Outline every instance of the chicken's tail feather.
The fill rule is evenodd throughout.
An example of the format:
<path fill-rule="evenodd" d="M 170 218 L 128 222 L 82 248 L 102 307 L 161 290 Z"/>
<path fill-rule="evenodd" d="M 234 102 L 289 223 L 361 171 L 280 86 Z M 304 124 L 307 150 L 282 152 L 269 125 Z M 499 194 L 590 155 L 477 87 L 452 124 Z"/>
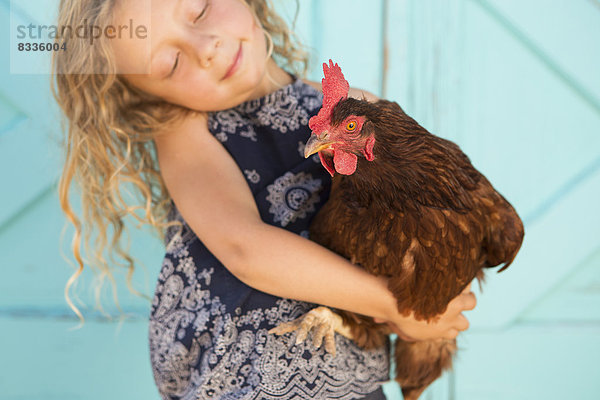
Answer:
<path fill-rule="evenodd" d="M 485 283 L 485 276 L 484 271 L 485 270 L 481 269 L 477 271 L 475 278 L 477 279 L 480 293 L 482 293 L 482 284 Z"/>
<path fill-rule="evenodd" d="M 521 247 L 524 236 L 524 229 L 522 221 L 519 217 L 515 210 L 502 195 L 496 193 L 497 196 L 494 203 L 490 208 L 491 221 L 492 223 L 489 228 L 486 246 L 487 258 L 487 267 L 494 267 L 501 264 L 505 264 L 496 272 L 500 273 L 511 265 Z"/>

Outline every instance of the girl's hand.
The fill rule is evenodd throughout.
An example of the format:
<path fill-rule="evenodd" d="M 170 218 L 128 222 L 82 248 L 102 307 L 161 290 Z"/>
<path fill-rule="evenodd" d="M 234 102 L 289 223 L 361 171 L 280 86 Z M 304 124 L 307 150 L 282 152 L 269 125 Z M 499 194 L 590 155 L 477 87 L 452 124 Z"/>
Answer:
<path fill-rule="evenodd" d="M 401 316 L 395 321 L 386 321 L 376 318 L 374 321 L 379 323 L 383 322 L 387 323 L 391 330 L 399 336 L 402 340 L 409 341 L 431 340 L 442 339 L 454 339 L 458 335 L 459 331 L 464 331 L 469 327 L 469 323 L 462 313 L 464 311 L 473 309 L 476 304 L 476 297 L 470 289 L 471 282 L 463 291 L 449 303 L 447 309 L 444 314 L 437 316 L 435 320 L 428 322 L 424 320 L 418 320 L 414 319 L 413 314 L 407 317 Z"/>

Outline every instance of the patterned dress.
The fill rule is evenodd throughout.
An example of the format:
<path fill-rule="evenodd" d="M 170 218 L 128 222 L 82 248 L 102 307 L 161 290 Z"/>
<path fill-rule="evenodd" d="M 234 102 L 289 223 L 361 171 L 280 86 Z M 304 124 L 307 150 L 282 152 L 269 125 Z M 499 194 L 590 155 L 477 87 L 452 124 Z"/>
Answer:
<path fill-rule="evenodd" d="M 380 386 L 389 376 L 389 341 L 384 347 L 365 352 L 343 336 L 336 334 L 336 357 L 326 353 L 323 346 L 317 350 L 310 339 L 296 346 L 295 332 L 279 336 L 266 332 L 274 326 L 301 316 L 318 305 L 273 296 L 249 287 L 229 272 L 203 244 L 187 225 L 173 203 L 171 218 L 184 222 L 184 230 L 179 234 L 176 226 L 168 229 L 166 237 L 166 252 L 156 287 L 150 315 L 149 342 L 153 376 L 163 399 L 340 399 L 385 398 Z M 306 159 L 303 154 L 304 144 L 310 136 L 307 120 L 317 113 L 322 103 L 322 93 L 296 78 L 292 83 L 259 99 L 247 101 L 234 108 L 209 114 L 209 130 L 225 147 L 246 177 L 263 221 L 307 237 L 311 219 L 328 199 L 331 179 L 316 155 Z"/>

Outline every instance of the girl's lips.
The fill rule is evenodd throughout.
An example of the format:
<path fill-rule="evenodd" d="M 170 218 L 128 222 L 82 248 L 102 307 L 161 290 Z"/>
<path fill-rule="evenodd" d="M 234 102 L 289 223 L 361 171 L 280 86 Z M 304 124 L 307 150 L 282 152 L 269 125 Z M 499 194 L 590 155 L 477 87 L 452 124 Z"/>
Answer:
<path fill-rule="evenodd" d="M 241 63 L 242 57 L 242 44 L 240 43 L 238 51 L 232 63 L 222 80 L 226 79 L 235 73 L 239 67 Z"/>

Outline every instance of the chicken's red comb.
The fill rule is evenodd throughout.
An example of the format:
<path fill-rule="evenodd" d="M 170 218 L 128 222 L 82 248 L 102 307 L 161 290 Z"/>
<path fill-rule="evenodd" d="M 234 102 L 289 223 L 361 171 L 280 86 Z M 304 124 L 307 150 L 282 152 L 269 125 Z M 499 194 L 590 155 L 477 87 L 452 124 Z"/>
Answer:
<path fill-rule="evenodd" d="M 328 67 L 327 64 L 323 63 L 324 78 L 322 80 L 322 88 L 324 96 L 323 106 L 332 108 L 340 99 L 347 98 L 349 89 L 349 84 L 345 79 L 340 67 L 330 59 Z"/>
<path fill-rule="evenodd" d="M 312 131 L 320 132 L 330 121 L 331 114 L 334 106 L 342 99 L 348 98 L 349 85 L 341 71 L 340 67 L 330 59 L 329 62 L 329 67 L 325 62 L 323 65 L 324 78 L 322 79 L 323 103 L 322 107 L 318 114 L 309 120 L 309 126 Z"/>

